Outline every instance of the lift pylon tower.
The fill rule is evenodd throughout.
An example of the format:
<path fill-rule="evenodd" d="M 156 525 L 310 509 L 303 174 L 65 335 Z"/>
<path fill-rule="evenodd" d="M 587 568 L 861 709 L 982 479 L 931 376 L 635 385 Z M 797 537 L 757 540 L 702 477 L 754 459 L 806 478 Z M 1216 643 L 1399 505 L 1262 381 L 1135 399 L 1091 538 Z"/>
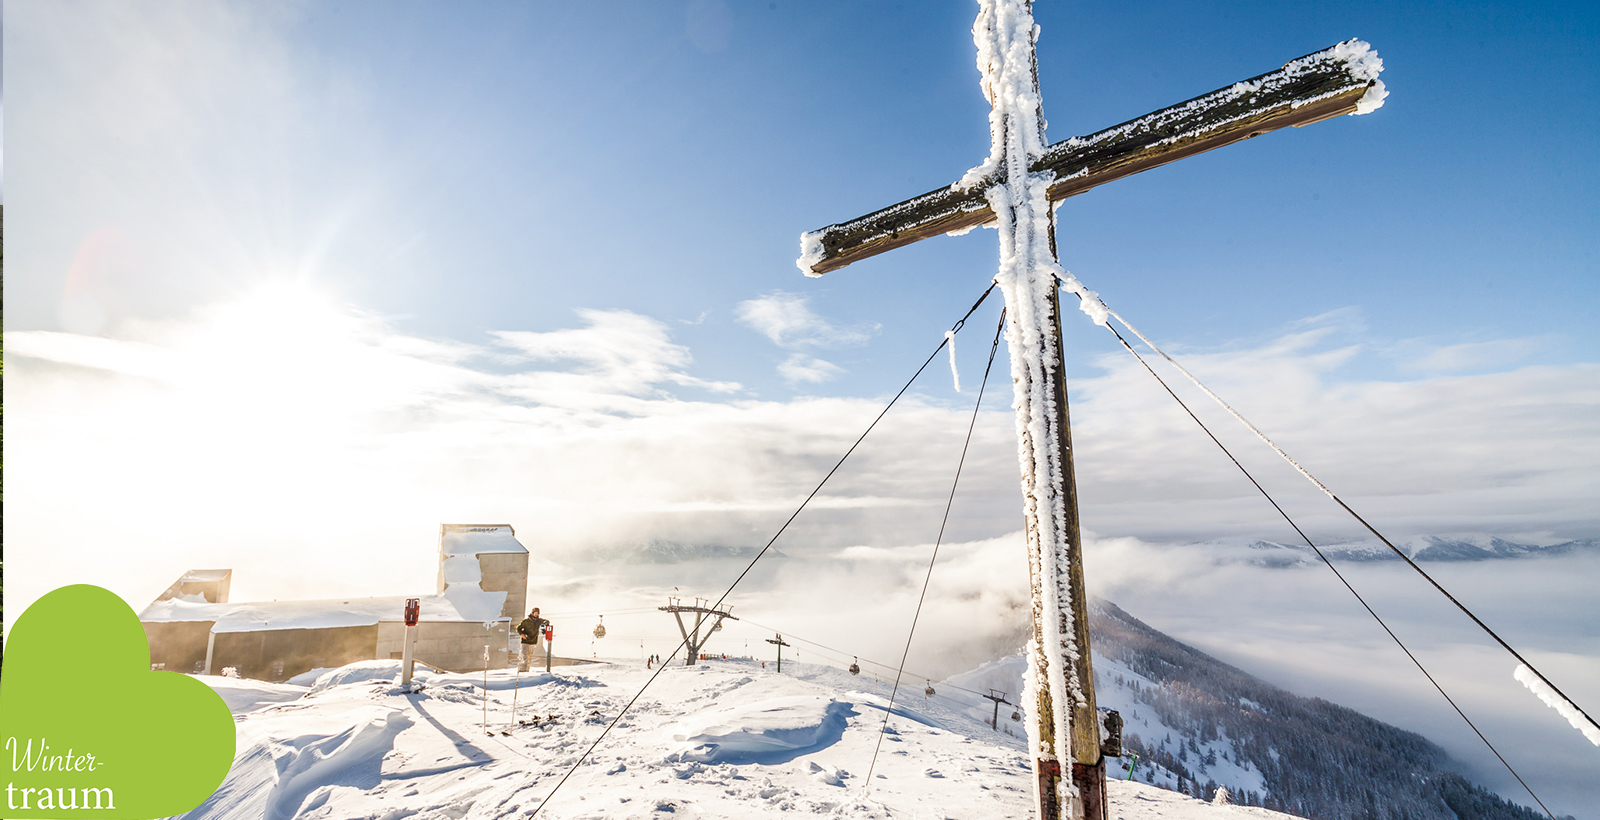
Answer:
<path fill-rule="evenodd" d="M 686 666 L 693 666 L 698 658 L 700 650 L 709 639 L 711 633 L 720 629 L 722 619 L 739 620 L 728 611 L 703 606 L 704 599 L 695 599 L 695 605 L 682 605 L 679 598 L 669 598 L 669 605 L 658 608 L 662 611 L 673 613 L 687 648 Z M 695 617 L 692 629 L 685 626 L 683 613 L 693 612 Z M 710 628 L 706 629 L 702 637 L 702 624 L 709 624 Z"/>
<path fill-rule="evenodd" d="M 994 714 L 991 723 L 991 728 L 998 731 L 998 708 L 1000 704 L 1012 705 L 1006 698 L 1006 693 L 994 689 L 990 689 L 988 694 L 980 696 L 994 701 Z"/>
<path fill-rule="evenodd" d="M 781 651 L 783 647 L 791 645 L 783 640 L 781 634 L 775 634 L 775 639 L 766 639 L 766 642 L 775 644 L 777 648 L 777 672 L 781 674 Z"/>

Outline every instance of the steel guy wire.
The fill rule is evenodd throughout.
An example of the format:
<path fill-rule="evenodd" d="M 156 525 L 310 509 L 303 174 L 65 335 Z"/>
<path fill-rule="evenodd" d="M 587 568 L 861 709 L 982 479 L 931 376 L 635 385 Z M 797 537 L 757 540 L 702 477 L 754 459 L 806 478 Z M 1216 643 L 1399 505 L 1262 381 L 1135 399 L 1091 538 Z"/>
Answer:
<path fill-rule="evenodd" d="M 1554 692 L 1568 702 L 1596 729 L 1600 729 L 1600 724 L 1507 642 L 1379 531 L 1224 400 L 1201 382 L 1191 373 L 1116 312 L 1107 307 L 1107 312 L 1171 365 L 1282 458 L 1305 478 L 1363 526 L 1445 597 L 1504 649 L 1526 667 Z M 1118 334 L 1118 338 L 1132 352 L 1131 346 Z"/>
<path fill-rule="evenodd" d="M 974 407 L 939 529 L 907 638 L 900 663 L 896 670 L 896 675 L 864 785 L 864 789 L 870 789 L 875 765 L 894 705 L 906 661 L 926 594 L 953 503 L 993 362 L 1004 329 L 1005 313 L 1002 309 Z M 952 333 L 947 335 L 947 340 L 954 339 Z"/>
<path fill-rule="evenodd" d="M 911 386 L 949 341 L 949 337 L 941 337 L 939 344 L 810 493 L 747 566 L 722 594 L 712 608 L 719 609 L 727 597 L 768 551 L 863 441 Z M 663 663 L 659 665 L 645 683 L 566 772 L 551 791 L 528 816 L 534 817 L 547 806 L 560 789 L 667 666 L 688 643 L 686 636 Z M 952 326 L 952 331 L 959 332 L 964 326 L 965 322 L 984 302 L 997 286 L 992 282 L 966 313 Z"/>
<path fill-rule="evenodd" d="M 1272 497 L 1168 385 L 1114 328 L 1107 324 L 1108 328 L 1128 351 L 1132 354 L 1209 437 L 1313 550 L 1366 610 L 1380 625 L 1459 715 L 1552 820 L 1554 816 L 1538 796 L 1442 687 L 1421 662 L 1354 588 L 1344 576 Z"/>

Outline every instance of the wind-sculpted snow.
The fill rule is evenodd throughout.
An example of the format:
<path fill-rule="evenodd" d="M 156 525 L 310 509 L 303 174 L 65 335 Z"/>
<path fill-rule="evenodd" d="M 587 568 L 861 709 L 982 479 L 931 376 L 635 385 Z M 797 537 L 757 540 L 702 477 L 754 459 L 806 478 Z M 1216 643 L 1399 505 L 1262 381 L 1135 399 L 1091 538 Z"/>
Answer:
<path fill-rule="evenodd" d="M 395 738 L 414 722 L 398 710 L 377 706 L 363 706 L 335 715 L 302 716 L 281 721 L 266 731 L 241 730 L 239 748 L 227 779 L 213 796 L 186 816 L 194 820 L 260 818 L 279 820 L 301 816 L 329 802 L 336 785 L 357 788 L 374 785 L 380 780 L 380 762 L 393 747 Z"/>
<path fill-rule="evenodd" d="M 671 739 L 679 747 L 673 756 L 682 760 L 780 763 L 792 760 L 802 752 L 815 751 L 838 741 L 843 735 L 847 717 L 856 714 L 849 704 L 821 696 L 788 696 L 739 705 L 713 708 L 682 719 L 670 732 Z"/>
<path fill-rule="evenodd" d="M 216 676 L 196 676 L 223 697 L 231 712 L 237 715 L 251 712 L 277 704 L 296 700 L 302 697 L 309 691 L 306 685 L 297 685 L 293 682 L 280 683 Z"/>
<path fill-rule="evenodd" d="M 375 783 L 378 779 L 378 763 L 392 749 L 395 737 L 413 722 L 397 710 L 374 708 L 371 712 L 363 713 L 353 725 L 333 735 L 307 735 L 276 743 L 274 759 L 279 778 L 266 797 L 266 820 L 293 817 L 326 803 L 332 791 L 324 786 L 332 781 Z M 312 805 L 303 805 L 313 791 L 319 792 L 319 799 L 311 801 Z M 354 778 L 349 778 L 355 768 L 364 769 Z"/>
<path fill-rule="evenodd" d="M 398 682 L 401 675 L 401 662 L 392 660 L 373 660 L 357 662 L 328 671 L 317 677 L 310 687 L 310 694 L 321 693 L 334 687 L 373 682 L 388 683 Z M 415 670 L 414 679 L 424 683 L 434 674 L 428 669 L 420 667 Z"/>

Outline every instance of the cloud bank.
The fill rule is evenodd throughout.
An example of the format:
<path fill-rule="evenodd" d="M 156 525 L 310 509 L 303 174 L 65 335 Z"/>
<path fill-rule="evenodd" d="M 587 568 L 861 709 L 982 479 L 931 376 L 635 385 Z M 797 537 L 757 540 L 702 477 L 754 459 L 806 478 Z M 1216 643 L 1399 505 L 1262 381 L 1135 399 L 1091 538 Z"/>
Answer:
<path fill-rule="evenodd" d="M 11 513 L 17 595 L 26 600 L 83 569 L 73 550 L 105 551 L 100 579 L 134 601 L 158 591 L 183 569 L 225 562 L 241 567 L 240 584 L 264 594 L 379 592 L 429 573 L 430 534 L 441 520 L 511 520 L 539 550 L 564 551 L 663 538 L 692 543 L 761 544 L 881 409 L 879 398 L 740 399 L 738 385 L 696 374 L 692 357 L 662 321 L 627 311 L 581 311 L 570 328 L 490 332 L 478 343 L 421 339 L 361 311 L 336 308 L 305 290 L 282 286 L 203 311 L 190 321 L 128 324 L 116 338 L 47 332 L 9 333 Z M 1340 382 L 1336 370 L 1353 353 L 1312 330 L 1253 348 L 1189 355 L 1188 365 L 1391 536 L 1473 531 L 1547 542 L 1599 532 L 1600 369 L 1586 364 L 1396 382 Z M 1097 533 L 1166 542 L 1237 536 L 1288 539 L 1287 526 L 1131 360 L 1107 358 L 1098 375 L 1073 381 L 1074 436 L 1085 526 Z M 797 523 L 783 549 L 801 554 L 858 546 L 891 547 L 931 541 L 970 409 L 912 395 L 893 411 Z M 986 539 L 1015 530 L 1020 519 L 1009 409 L 992 403 L 980 415 L 951 526 L 951 540 Z M 1316 539 L 1332 541 L 1357 534 L 1335 509 L 1249 438 L 1220 423 L 1215 428 Z M 307 574 L 289 569 L 308 561 L 329 570 Z M 1220 413 L 1194 401 L 1203 418 Z"/>

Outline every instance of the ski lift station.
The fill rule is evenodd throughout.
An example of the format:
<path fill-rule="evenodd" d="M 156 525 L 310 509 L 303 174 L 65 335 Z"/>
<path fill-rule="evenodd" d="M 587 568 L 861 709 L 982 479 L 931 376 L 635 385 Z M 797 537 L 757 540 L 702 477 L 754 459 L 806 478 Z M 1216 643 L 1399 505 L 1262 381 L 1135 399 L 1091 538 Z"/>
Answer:
<path fill-rule="evenodd" d="M 229 602 L 232 570 L 189 570 L 139 614 L 150 644 L 152 668 L 215 675 L 230 667 L 242 677 L 278 682 L 315 668 L 336 667 L 362 660 L 402 658 L 405 631 L 404 608 L 408 597 L 420 597 L 421 609 L 414 654 L 417 660 L 446 671 L 481 671 L 486 663 L 504 669 L 520 641 L 512 626 L 525 615 L 529 555 L 510 525 L 441 524 L 436 594 L 296 601 Z"/>

